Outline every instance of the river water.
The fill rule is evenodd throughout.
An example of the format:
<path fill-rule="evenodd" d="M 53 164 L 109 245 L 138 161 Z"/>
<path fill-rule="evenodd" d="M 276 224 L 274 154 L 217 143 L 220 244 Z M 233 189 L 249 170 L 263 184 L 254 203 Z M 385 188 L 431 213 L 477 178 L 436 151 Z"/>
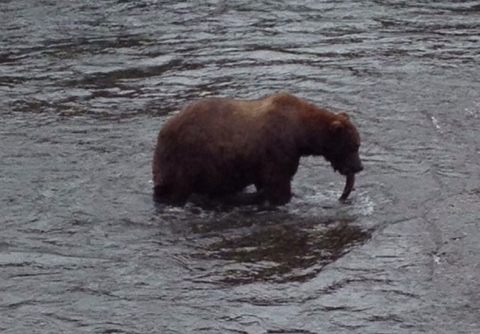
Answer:
<path fill-rule="evenodd" d="M 219 333 L 223 334 L 402 333 L 480 333 L 480 178 L 480 5 L 478 1 L 312 1 L 201 1 L 107 0 L 103 1 L 3 0 L 0 5 L 0 333 Z M 273 210 L 255 207 L 201 207 L 190 203 L 184 208 L 156 208 L 151 199 L 151 159 L 156 136 L 165 119 L 191 101 L 204 96 L 255 98 L 283 89 L 334 110 L 347 110 L 363 135 L 361 153 L 365 167 L 348 204 L 337 202 L 345 181 L 320 158 L 303 159 L 293 184 L 295 196 L 290 204 Z"/>

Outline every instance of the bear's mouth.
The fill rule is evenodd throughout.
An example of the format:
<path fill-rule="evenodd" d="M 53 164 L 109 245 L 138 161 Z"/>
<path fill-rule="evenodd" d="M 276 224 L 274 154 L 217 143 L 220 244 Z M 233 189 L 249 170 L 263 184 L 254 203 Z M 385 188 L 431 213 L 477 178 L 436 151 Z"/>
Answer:
<path fill-rule="evenodd" d="M 343 166 L 335 167 L 334 165 L 334 170 L 339 172 L 342 175 L 346 177 L 346 182 L 344 188 L 344 189 L 340 198 L 340 201 L 345 201 L 353 190 L 354 190 L 355 182 L 355 175 L 363 170 L 363 166 L 360 164 L 361 165 L 351 168 L 353 167 L 347 167 Z"/>
<path fill-rule="evenodd" d="M 332 164 L 332 166 L 335 172 L 338 171 L 341 175 L 346 176 L 353 175 L 351 174 L 356 174 L 362 171 L 363 170 L 363 166 L 361 165 L 355 168 Z"/>
<path fill-rule="evenodd" d="M 342 175 L 344 176 L 348 176 L 350 174 L 355 174 L 354 172 L 350 171 L 350 169 L 343 166 L 340 166 L 332 164 L 332 166 L 334 170 L 334 172 L 338 172 Z"/>

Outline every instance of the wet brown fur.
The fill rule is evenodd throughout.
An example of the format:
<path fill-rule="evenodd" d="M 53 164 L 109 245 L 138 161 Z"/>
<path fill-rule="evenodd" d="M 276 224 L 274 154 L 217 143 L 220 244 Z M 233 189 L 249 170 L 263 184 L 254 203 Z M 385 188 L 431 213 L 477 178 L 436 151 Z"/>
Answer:
<path fill-rule="evenodd" d="M 154 198 L 158 201 L 176 205 L 183 205 L 192 193 L 206 194 L 211 197 L 219 197 L 239 192 L 249 185 L 254 184 L 263 197 L 273 204 L 283 204 L 289 202 L 291 197 L 291 180 L 297 170 L 301 156 L 314 155 L 322 155 L 331 162 L 333 167 L 345 175 L 350 172 L 358 172 L 362 168 L 358 152 L 360 137 L 356 129 L 345 113 L 336 113 L 317 107 L 303 99 L 287 93 L 278 93 L 256 100 L 239 100 L 223 98 L 209 98 L 195 102 L 167 121 L 159 133 L 153 161 Z"/>

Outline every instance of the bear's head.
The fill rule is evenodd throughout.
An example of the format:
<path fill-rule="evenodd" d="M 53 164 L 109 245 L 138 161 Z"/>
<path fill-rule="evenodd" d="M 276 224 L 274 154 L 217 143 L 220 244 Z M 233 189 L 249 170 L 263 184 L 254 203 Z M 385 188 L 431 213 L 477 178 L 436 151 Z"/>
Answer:
<path fill-rule="evenodd" d="M 323 151 L 323 155 L 331 164 L 335 171 L 339 171 L 342 175 L 346 175 L 359 172 L 363 170 L 362 163 L 359 154 L 360 141 L 360 136 L 355 126 L 351 122 L 348 115 L 343 112 L 336 114 L 335 115 L 333 120 L 329 126 L 327 138 Z"/>

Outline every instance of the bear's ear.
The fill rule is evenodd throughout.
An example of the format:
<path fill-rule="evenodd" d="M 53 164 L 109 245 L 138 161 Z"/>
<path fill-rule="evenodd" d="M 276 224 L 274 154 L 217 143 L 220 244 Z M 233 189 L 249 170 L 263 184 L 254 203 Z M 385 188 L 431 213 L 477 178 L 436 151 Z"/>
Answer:
<path fill-rule="evenodd" d="M 350 119 L 349 115 L 345 112 L 338 112 L 340 113 L 336 114 L 344 119 L 348 120 Z"/>
<path fill-rule="evenodd" d="M 330 126 L 330 130 L 334 133 L 339 133 L 343 130 L 344 126 L 341 122 L 337 120 L 338 121 L 333 121 Z"/>

